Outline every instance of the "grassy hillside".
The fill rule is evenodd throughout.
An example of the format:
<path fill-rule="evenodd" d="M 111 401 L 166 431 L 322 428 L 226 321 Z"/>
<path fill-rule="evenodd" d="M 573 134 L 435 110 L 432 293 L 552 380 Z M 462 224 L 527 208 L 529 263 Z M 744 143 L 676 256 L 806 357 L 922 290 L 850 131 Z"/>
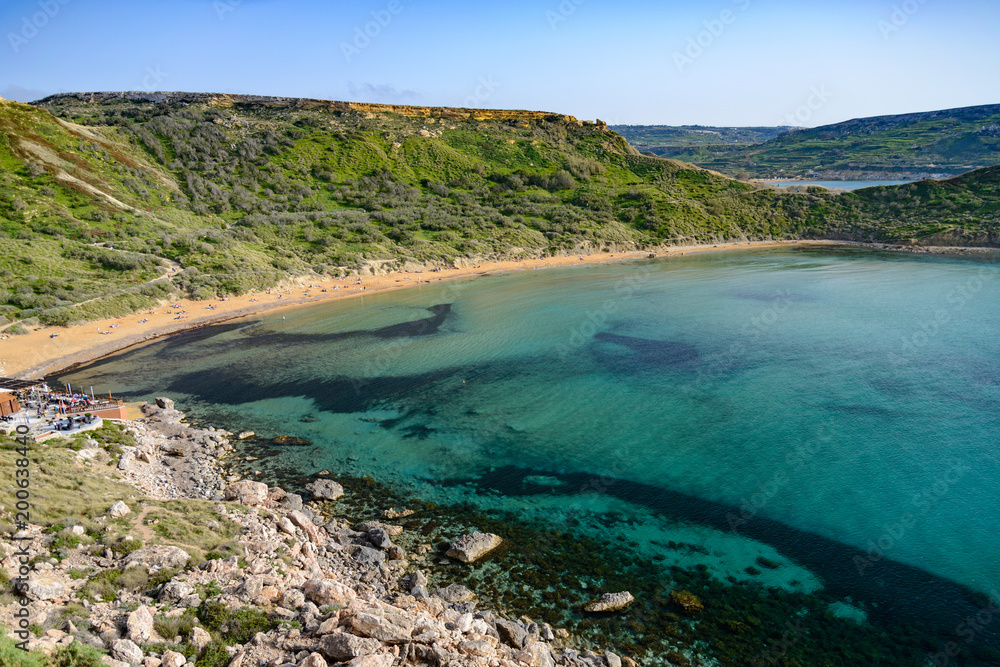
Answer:
<path fill-rule="evenodd" d="M 761 178 L 790 178 L 794 177 L 828 179 L 846 178 L 919 178 L 957 174 L 1000 163 L 1000 104 L 928 112 L 864 118 L 810 129 L 792 131 L 751 146 L 736 140 L 740 135 L 720 133 L 715 141 L 690 142 L 686 145 L 675 136 L 677 128 L 646 128 L 634 137 L 623 134 L 638 147 L 661 156 L 684 160 L 732 175 L 740 174 Z M 762 128 L 744 128 L 751 137 Z"/>
<path fill-rule="evenodd" d="M 682 162 L 643 156 L 604 126 L 549 113 L 401 107 L 200 94 L 130 94 L 55 95 L 33 106 L 0 101 L 0 235 L 7 250 L 0 259 L 0 320 L 57 323 L 125 313 L 174 293 L 206 298 L 272 285 L 291 275 L 335 274 L 366 268 L 378 259 L 399 267 L 408 262 L 450 263 L 461 257 L 511 257 L 724 240 L 837 236 L 897 240 L 955 233 L 981 244 L 996 244 L 996 171 L 956 184 L 930 185 L 915 195 L 903 190 L 834 196 L 820 189 L 795 195 L 733 180 Z"/>

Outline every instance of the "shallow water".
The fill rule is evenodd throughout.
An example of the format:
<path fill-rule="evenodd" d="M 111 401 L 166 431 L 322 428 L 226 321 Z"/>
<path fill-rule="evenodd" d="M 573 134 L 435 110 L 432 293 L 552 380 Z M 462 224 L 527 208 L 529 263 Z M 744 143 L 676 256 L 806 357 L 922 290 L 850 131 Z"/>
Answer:
<path fill-rule="evenodd" d="M 500 508 L 607 539 L 633 541 L 642 554 L 667 556 L 667 564 L 705 563 L 713 574 L 805 592 L 828 586 L 867 605 L 961 606 L 949 581 L 987 594 L 1000 587 L 1000 521 L 994 489 L 1000 488 L 1000 269 L 991 258 L 915 257 L 855 249 L 797 247 L 698 254 L 667 259 L 533 271 L 434 285 L 317 306 L 206 329 L 150 344 L 59 378 L 139 400 L 165 395 L 232 430 L 250 428 L 263 436 L 296 435 L 316 444 L 283 450 L 282 462 L 308 475 L 321 470 L 374 478 L 438 503 L 469 502 L 483 508 Z M 762 554 L 782 567 L 753 575 L 745 571 Z M 672 540 L 705 546 L 684 555 L 663 546 Z"/>

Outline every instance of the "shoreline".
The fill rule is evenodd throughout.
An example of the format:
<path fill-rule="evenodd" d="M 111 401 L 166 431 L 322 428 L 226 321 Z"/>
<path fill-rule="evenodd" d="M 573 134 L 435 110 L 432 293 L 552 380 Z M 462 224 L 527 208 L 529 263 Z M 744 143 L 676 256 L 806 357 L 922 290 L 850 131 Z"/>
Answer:
<path fill-rule="evenodd" d="M 62 327 L 46 326 L 0 341 L 0 376 L 28 379 L 37 379 L 68 371 L 151 341 L 240 318 L 417 286 L 493 274 L 587 264 L 598 264 L 650 258 L 664 258 L 692 253 L 769 248 L 795 245 L 864 247 L 924 254 L 931 253 L 965 254 L 998 251 L 994 248 L 926 247 L 838 240 L 774 240 L 659 247 L 641 250 L 564 255 L 534 259 L 471 262 L 457 269 L 406 271 L 366 275 L 350 274 L 345 278 L 296 277 L 279 287 L 221 299 L 198 301 L 188 298 L 172 301 L 180 308 L 172 308 L 169 303 L 161 304 L 152 310 Z"/>

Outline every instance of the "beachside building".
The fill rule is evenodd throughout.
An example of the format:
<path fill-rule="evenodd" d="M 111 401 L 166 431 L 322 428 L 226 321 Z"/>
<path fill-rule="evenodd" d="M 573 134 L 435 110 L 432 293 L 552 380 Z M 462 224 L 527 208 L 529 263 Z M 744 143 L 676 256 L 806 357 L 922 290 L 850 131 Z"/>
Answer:
<path fill-rule="evenodd" d="M 14 394 L 3 392 L 0 395 L 0 417 L 6 417 L 17 413 L 22 409 Z"/>

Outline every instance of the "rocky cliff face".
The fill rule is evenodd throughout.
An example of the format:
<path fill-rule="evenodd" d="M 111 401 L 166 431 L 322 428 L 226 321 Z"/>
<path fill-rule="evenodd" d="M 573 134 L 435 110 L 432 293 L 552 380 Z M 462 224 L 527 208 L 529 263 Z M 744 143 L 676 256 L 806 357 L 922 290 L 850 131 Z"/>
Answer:
<path fill-rule="evenodd" d="M 582 125 L 591 122 L 578 120 L 574 116 L 541 111 L 465 108 L 397 105 L 255 95 L 242 95 L 207 93 L 125 91 L 119 92 L 108 91 L 104 92 L 66 93 L 47 97 L 34 103 L 41 106 L 58 99 L 72 97 L 94 103 L 119 100 L 124 100 L 141 103 L 165 104 L 172 103 L 204 103 L 222 107 L 243 106 L 306 109 L 324 109 L 334 112 L 354 111 L 372 113 L 390 113 L 412 117 L 426 117 L 456 119 L 493 120 L 535 120 L 558 121 Z M 595 121 L 599 125 L 605 125 L 600 121 Z"/>

